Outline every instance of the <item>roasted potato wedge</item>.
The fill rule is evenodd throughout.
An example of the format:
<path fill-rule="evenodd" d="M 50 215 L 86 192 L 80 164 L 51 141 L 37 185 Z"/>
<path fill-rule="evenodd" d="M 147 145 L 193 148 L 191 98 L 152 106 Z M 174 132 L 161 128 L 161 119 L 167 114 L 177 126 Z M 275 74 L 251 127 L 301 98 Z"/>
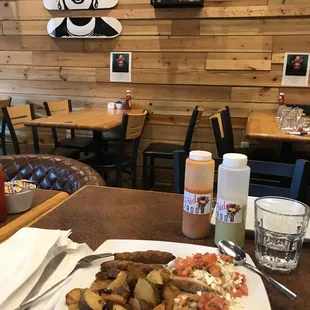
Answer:
<path fill-rule="evenodd" d="M 66 294 L 66 304 L 69 305 L 74 304 L 78 304 L 82 296 L 84 290 L 82 289 L 76 288 L 70 291 L 70 292 Z"/>
<path fill-rule="evenodd" d="M 124 305 L 126 302 L 125 298 L 122 296 L 114 294 L 101 294 L 101 298 L 103 302 L 110 301 L 116 304 Z"/>
<path fill-rule="evenodd" d="M 169 271 L 168 270 L 163 268 L 164 269 L 159 270 L 159 271 L 164 283 L 167 283 L 170 279 L 170 275 L 171 275 Z"/>
<path fill-rule="evenodd" d="M 79 310 L 79 305 L 77 304 L 71 304 L 68 306 L 68 310 Z"/>
<path fill-rule="evenodd" d="M 174 296 L 174 298 L 178 298 L 177 297 L 180 293 L 180 289 L 175 286 L 170 282 L 166 283 L 169 285 L 173 292 Z"/>
<path fill-rule="evenodd" d="M 126 272 L 123 271 L 119 273 L 116 278 L 107 288 L 108 289 L 112 290 L 113 292 L 117 290 L 119 288 L 125 284 L 127 277 L 127 276 Z"/>
<path fill-rule="evenodd" d="M 154 308 L 152 309 L 155 310 L 165 310 L 166 309 L 165 306 L 166 308 L 165 303 L 162 303 L 158 305 Z"/>
<path fill-rule="evenodd" d="M 122 306 L 118 304 L 113 305 L 113 308 L 111 309 L 116 310 L 125 310 L 127 309 Z"/>
<path fill-rule="evenodd" d="M 96 280 L 91 284 L 90 289 L 94 291 L 95 290 L 100 290 L 107 289 L 109 285 L 114 281 L 112 280 L 100 280 L 98 279 Z"/>
<path fill-rule="evenodd" d="M 129 302 L 128 302 L 130 306 L 131 304 L 132 310 L 149 310 L 151 309 L 146 301 L 141 299 L 135 298 L 130 298 Z"/>
<path fill-rule="evenodd" d="M 165 284 L 163 288 L 162 294 L 165 301 L 165 310 L 173 310 L 174 304 L 174 293 L 172 289 L 169 284 Z"/>
<path fill-rule="evenodd" d="M 140 269 L 134 265 L 133 264 L 129 264 L 128 267 L 128 272 L 133 278 L 138 280 L 140 278 L 145 278 L 146 276 L 146 274 Z"/>
<path fill-rule="evenodd" d="M 160 303 L 160 295 L 158 290 L 154 284 L 145 279 L 140 278 L 138 281 L 134 290 L 134 297 L 144 300 L 150 305 L 148 306 L 154 307 Z"/>
<path fill-rule="evenodd" d="M 127 283 L 126 281 L 123 286 L 119 287 L 118 289 L 114 291 L 114 293 L 123 297 L 124 297 L 125 300 L 128 300 L 130 298 L 131 292 L 128 284 Z"/>
<path fill-rule="evenodd" d="M 156 285 L 163 285 L 164 283 L 163 279 L 159 270 L 154 270 L 150 272 L 146 277 L 146 279 Z"/>
<path fill-rule="evenodd" d="M 78 305 L 79 309 L 80 310 L 102 310 L 103 306 L 103 302 L 100 295 L 95 293 L 89 289 L 85 289 L 85 290 L 83 293 Z"/>

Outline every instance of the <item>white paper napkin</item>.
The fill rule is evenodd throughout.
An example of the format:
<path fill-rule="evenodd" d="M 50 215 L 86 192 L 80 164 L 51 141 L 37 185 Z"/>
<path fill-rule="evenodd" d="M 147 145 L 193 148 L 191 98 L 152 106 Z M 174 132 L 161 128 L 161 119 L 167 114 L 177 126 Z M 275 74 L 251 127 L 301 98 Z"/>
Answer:
<path fill-rule="evenodd" d="M 49 230 L 30 228 L 23 228 L 9 239 L 0 245 L 0 281 L 0 309 L 5 309 L 12 310 L 19 306 L 22 301 L 27 295 L 35 284 L 51 259 L 61 252 L 66 251 L 67 255 L 50 278 L 42 288 L 40 292 L 43 292 L 57 282 L 68 275 L 80 258 L 90 254 L 93 252 L 86 244 L 78 244 L 73 242 L 67 237 L 72 231 Z M 53 309 L 58 299 L 57 295 L 61 290 L 57 289 L 44 299 L 36 304 L 30 309 Z"/>

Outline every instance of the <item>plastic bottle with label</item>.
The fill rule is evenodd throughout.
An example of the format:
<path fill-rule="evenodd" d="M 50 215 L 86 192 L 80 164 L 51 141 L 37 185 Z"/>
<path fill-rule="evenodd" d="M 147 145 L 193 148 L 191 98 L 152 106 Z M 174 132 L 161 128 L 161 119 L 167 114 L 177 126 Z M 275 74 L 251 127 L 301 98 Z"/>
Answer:
<path fill-rule="evenodd" d="M 191 151 L 189 157 L 186 161 L 185 180 L 184 192 L 183 215 L 182 232 L 186 237 L 194 239 L 203 239 L 208 237 L 210 230 L 210 216 L 212 203 L 214 176 L 214 161 L 210 152 L 202 151 Z"/>
<path fill-rule="evenodd" d="M 217 245 L 220 240 L 230 240 L 242 247 L 244 246 L 245 234 L 245 226 L 250 175 L 250 167 L 247 166 L 247 156 L 242 154 L 234 153 L 228 153 L 223 156 L 223 163 L 219 166 L 218 175 L 218 187 L 216 209 L 216 221 L 214 242 Z"/>
<path fill-rule="evenodd" d="M 128 90 L 126 92 L 125 104 L 125 108 L 126 110 L 130 110 L 131 108 L 131 92 L 132 91 Z"/>

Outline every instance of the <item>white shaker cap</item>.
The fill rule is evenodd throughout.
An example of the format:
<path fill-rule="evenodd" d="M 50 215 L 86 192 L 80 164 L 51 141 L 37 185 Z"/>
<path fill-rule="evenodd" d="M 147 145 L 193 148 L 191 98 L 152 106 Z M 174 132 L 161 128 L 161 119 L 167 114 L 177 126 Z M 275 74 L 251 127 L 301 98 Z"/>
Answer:
<path fill-rule="evenodd" d="M 198 161 L 208 161 L 212 159 L 212 153 L 206 151 L 202 151 L 196 150 L 198 151 L 192 151 L 189 153 L 189 157 L 191 160 Z"/>
<path fill-rule="evenodd" d="M 234 168 L 243 168 L 247 166 L 248 159 L 246 155 L 237 153 L 228 153 L 223 155 L 223 165 L 227 167 Z"/>

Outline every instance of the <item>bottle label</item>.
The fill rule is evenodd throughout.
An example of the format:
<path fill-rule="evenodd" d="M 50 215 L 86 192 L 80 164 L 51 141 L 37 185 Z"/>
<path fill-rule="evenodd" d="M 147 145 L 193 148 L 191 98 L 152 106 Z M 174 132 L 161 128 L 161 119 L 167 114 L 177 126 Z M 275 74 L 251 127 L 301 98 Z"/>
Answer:
<path fill-rule="evenodd" d="M 234 224 L 236 223 L 240 223 L 242 222 L 243 212 L 244 206 L 238 202 L 234 202 L 228 201 L 218 198 L 216 204 L 216 217 L 217 219 L 226 223 Z"/>
<path fill-rule="evenodd" d="M 184 211 L 185 211 L 192 214 L 200 215 L 209 214 L 211 209 L 211 202 L 212 198 L 211 193 L 205 194 L 196 194 L 188 192 L 185 189 L 184 194 L 184 202 L 183 207 Z"/>

